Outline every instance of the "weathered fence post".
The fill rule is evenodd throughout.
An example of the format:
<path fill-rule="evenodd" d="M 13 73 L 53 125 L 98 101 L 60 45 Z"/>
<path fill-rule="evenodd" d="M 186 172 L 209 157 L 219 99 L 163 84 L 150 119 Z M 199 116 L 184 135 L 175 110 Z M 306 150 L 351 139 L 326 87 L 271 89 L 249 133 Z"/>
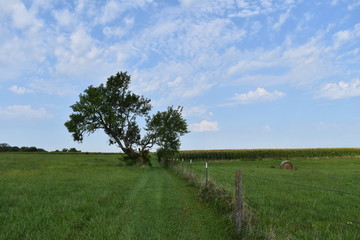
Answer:
<path fill-rule="evenodd" d="M 192 160 L 190 158 L 190 178 L 192 178 Z"/>
<path fill-rule="evenodd" d="M 205 174 L 206 172 L 205 181 L 205 185 L 207 188 L 208 182 L 208 164 L 207 161 L 205 165 L 206 170 Z"/>
<path fill-rule="evenodd" d="M 182 175 L 184 175 L 184 159 L 182 159 Z"/>
<path fill-rule="evenodd" d="M 236 171 L 235 184 L 235 191 L 236 198 L 235 209 L 236 227 L 237 232 L 240 232 L 242 223 L 242 205 L 243 201 L 242 190 L 242 178 L 241 171 L 239 170 Z"/>

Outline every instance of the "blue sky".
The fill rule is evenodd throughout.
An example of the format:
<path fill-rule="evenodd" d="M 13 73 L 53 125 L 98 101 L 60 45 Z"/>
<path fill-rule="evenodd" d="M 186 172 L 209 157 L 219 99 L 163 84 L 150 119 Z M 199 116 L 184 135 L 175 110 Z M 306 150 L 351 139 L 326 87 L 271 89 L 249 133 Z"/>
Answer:
<path fill-rule="evenodd" d="M 37 146 L 50 151 L 58 149 L 74 147 L 83 151 L 115 152 L 120 149 L 108 145 L 106 135 L 100 132 L 87 137 L 82 144 L 74 142 L 64 126 L 71 111 L 70 106 L 76 102 L 80 93 L 90 85 L 98 85 L 119 71 L 127 71 L 132 77 L 131 90 L 153 100 L 154 111 L 166 109 L 169 105 L 182 106 L 191 132 L 182 138 L 182 149 L 296 148 L 321 147 L 360 147 L 360 0 L 334 0 L 320 1 L 298 0 L 157 0 L 61 1 L 52 0 L 14 1 L 0 0 L 0 143 L 7 143 L 13 146 Z"/>

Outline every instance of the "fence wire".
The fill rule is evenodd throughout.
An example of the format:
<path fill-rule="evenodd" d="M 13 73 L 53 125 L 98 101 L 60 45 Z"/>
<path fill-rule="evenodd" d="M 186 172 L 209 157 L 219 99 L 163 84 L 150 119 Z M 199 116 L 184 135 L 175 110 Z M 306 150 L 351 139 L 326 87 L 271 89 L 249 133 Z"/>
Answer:
<path fill-rule="evenodd" d="M 305 211 L 309 211 L 316 215 L 324 217 L 328 217 L 339 220 L 331 224 L 337 224 L 349 226 L 349 225 L 356 226 L 356 227 L 360 226 L 360 221 L 352 219 L 341 217 L 331 213 L 320 210 L 316 208 L 302 205 L 296 202 L 291 201 L 288 199 L 281 198 L 273 196 L 272 199 L 279 202 L 284 203 L 284 211 L 288 207 L 295 207 Z M 358 197 L 360 197 L 360 194 L 343 191 L 315 186 L 313 186 L 284 181 L 279 180 L 270 178 L 256 176 L 242 173 L 242 176 L 270 182 L 275 182 L 298 187 L 309 189 L 319 190 L 328 192 L 335 193 L 343 194 Z M 256 205 L 253 201 L 244 195 L 244 201 L 249 207 L 254 208 L 250 205 Z M 255 229 L 252 229 L 252 231 L 256 232 L 266 237 L 270 234 L 258 228 Z M 327 239 L 316 233 L 312 232 L 307 232 L 307 234 L 312 236 L 316 239 Z M 182 166 L 184 173 L 188 171 L 186 164 Z M 250 192 L 255 192 L 260 195 L 262 194 L 261 192 L 247 189 Z M 191 171 L 194 178 L 196 174 L 194 170 Z M 288 233 L 294 236 L 296 235 L 291 231 Z M 209 176 L 211 175 L 211 171 L 209 168 Z M 280 216 L 278 216 L 271 216 L 276 218 Z M 246 194 L 246 190 L 244 193 Z"/>
<path fill-rule="evenodd" d="M 286 184 L 292 185 L 305 188 L 320 190 L 324 191 L 331 192 L 339 193 L 349 195 L 360 197 L 360 194 L 347 192 L 338 190 L 331 189 L 314 186 L 312 186 L 300 184 L 290 182 L 280 181 L 282 180 L 277 180 L 269 178 L 260 177 L 246 174 L 243 174 L 243 176 L 247 176 L 249 177 L 256 178 L 264 180 Z"/>

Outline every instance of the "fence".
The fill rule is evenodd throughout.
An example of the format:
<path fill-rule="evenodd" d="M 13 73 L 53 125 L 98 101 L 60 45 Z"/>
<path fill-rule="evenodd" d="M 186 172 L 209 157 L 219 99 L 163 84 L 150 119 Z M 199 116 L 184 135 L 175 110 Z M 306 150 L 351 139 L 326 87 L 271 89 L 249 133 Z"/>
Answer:
<path fill-rule="evenodd" d="M 351 229 L 343 231 L 351 238 L 342 238 L 338 235 L 329 233 L 331 237 L 324 237 L 323 232 L 306 232 L 299 238 L 295 237 L 299 234 L 290 229 L 288 235 L 291 239 L 353 239 L 360 238 L 360 220 L 343 216 L 341 211 L 333 213 L 326 210 L 317 208 L 315 204 L 311 205 L 302 203 L 292 199 L 288 199 L 272 195 L 270 200 L 263 191 L 266 187 L 258 189 L 247 188 L 247 192 L 244 193 L 242 184 L 244 180 L 248 182 L 255 181 L 259 181 L 262 185 L 271 184 L 279 184 L 288 188 L 299 189 L 304 189 L 308 192 L 313 191 L 317 193 L 322 192 L 329 194 L 329 201 L 332 201 L 334 197 L 330 194 L 337 194 L 336 198 L 347 196 L 352 198 L 354 202 L 353 206 L 354 210 L 358 212 L 358 216 L 360 216 L 360 194 L 356 193 L 316 186 L 302 184 L 264 177 L 255 176 L 238 170 L 234 172 L 235 180 L 235 194 L 231 193 L 233 199 L 229 202 L 228 194 L 224 194 L 222 201 L 226 201 L 225 205 L 231 205 L 232 211 L 231 216 L 235 224 L 236 231 L 242 234 L 241 231 L 248 231 L 250 226 L 252 234 L 260 235 L 268 239 L 276 239 L 276 237 L 272 237 L 273 233 L 266 231 L 262 228 L 251 226 L 249 215 L 252 215 L 251 211 L 257 211 L 257 205 L 251 197 L 246 194 L 252 191 L 254 196 L 260 196 L 264 199 L 263 204 L 274 205 L 268 202 L 277 202 L 277 206 L 282 205 L 284 208 L 280 210 L 281 214 L 274 216 L 270 216 L 274 219 L 281 217 L 286 209 L 296 209 L 305 213 L 302 217 L 310 216 L 316 219 L 322 219 L 323 222 L 329 219 L 333 222 L 326 225 L 331 226 L 336 224 L 348 227 Z M 190 181 L 197 182 L 197 186 L 201 188 L 207 188 L 215 182 L 209 180 L 209 167 L 208 163 L 204 163 L 204 171 L 201 175 L 206 177 L 199 177 L 199 169 L 195 172 L 193 166 L 193 161 L 184 161 L 174 160 L 174 169 Z M 208 191 L 209 194 L 219 194 L 213 191 Z M 293 224 L 297 224 L 297 220 L 293 220 Z M 285 194 L 291 195 L 291 190 Z M 208 195 L 207 199 L 212 199 Z M 302 224 L 300 219 L 298 224 Z M 229 188 L 225 191 L 229 192 Z M 325 231 L 331 232 L 329 229 Z M 246 223 L 244 227 L 243 222 Z"/>

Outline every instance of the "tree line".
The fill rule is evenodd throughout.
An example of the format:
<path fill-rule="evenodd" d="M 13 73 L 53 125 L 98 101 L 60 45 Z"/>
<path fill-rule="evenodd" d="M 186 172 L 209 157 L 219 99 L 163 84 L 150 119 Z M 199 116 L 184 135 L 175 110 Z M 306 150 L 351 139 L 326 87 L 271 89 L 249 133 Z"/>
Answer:
<path fill-rule="evenodd" d="M 24 146 L 20 147 L 16 146 L 10 146 L 9 144 L 5 143 L 1 143 L 0 146 L 0 152 L 47 152 L 47 151 L 41 148 L 33 147 L 35 146 L 28 147 Z"/>
<path fill-rule="evenodd" d="M 29 147 L 24 146 L 20 147 L 16 146 L 12 146 L 6 143 L 0 143 L 0 152 L 49 152 L 42 148 L 38 148 L 33 146 Z M 69 148 L 64 148 L 61 150 L 56 150 L 52 152 L 80 152 L 82 151 L 75 149 L 77 148 L 73 148 L 67 149 Z"/>

